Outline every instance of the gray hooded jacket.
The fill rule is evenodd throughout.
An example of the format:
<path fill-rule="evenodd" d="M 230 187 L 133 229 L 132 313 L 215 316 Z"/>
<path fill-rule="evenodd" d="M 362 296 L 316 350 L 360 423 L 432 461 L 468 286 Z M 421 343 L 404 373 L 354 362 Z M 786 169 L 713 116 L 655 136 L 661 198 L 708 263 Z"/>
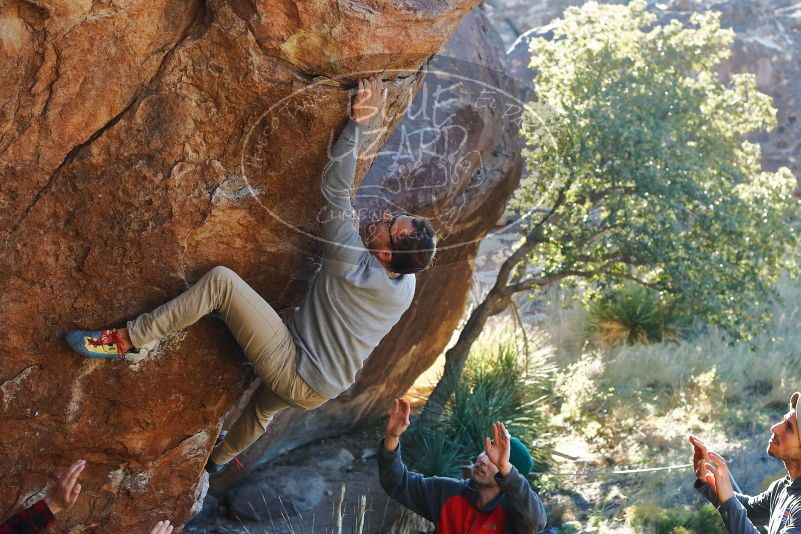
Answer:
<path fill-rule="evenodd" d="M 755 525 L 768 527 L 767 534 L 801 534 L 801 479 L 792 481 L 788 476 L 773 482 L 765 492 L 755 496 L 749 496 L 737 493 L 734 497 L 721 504 L 711 486 L 696 479 L 695 488 L 719 510 L 729 534 L 763 534 Z"/>

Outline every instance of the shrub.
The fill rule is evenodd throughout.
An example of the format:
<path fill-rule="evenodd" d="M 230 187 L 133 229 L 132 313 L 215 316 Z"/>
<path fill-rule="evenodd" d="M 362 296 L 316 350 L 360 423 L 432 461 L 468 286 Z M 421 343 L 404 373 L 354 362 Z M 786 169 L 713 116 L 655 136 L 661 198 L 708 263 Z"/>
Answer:
<path fill-rule="evenodd" d="M 417 418 L 408 432 L 406 459 L 412 468 L 429 476 L 450 476 L 458 478 L 463 466 L 471 463 L 484 447 L 484 440 L 495 420 L 504 422 L 512 435 L 519 437 L 524 443 L 543 442 L 547 439 L 548 420 L 542 410 L 553 389 L 554 368 L 549 361 L 551 350 L 542 334 L 524 339 L 508 330 L 499 329 L 487 331 L 474 346 L 461 381 L 446 406 L 438 408 L 441 418 L 430 423 Z M 549 459 L 547 448 L 543 447 L 531 451 L 535 462 L 534 471 L 545 470 Z"/>
<path fill-rule="evenodd" d="M 608 289 L 593 300 L 589 306 L 589 321 L 594 340 L 602 347 L 610 347 L 623 344 L 647 344 L 676 339 L 678 318 L 671 308 L 658 293 L 647 288 L 633 285 L 626 285 L 621 287 Z"/>
<path fill-rule="evenodd" d="M 724 525 L 719 514 L 711 504 L 707 504 L 697 510 L 684 507 L 660 508 L 652 504 L 645 504 L 631 507 L 627 511 L 627 517 L 632 527 L 640 527 L 647 532 L 653 532 L 657 534 L 725 534 Z"/>
<path fill-rule="evenodd" d="M 771 320 L 763 331 L 750 341 L 735 341 L 714 327 L 710 328 L 702 335 L 672 343 L 657 343 L 646 346 L 626 346 L 606 351 L 598 357 L 602 364 L 592 360 L 598 368 L 588 379 L 600 392 L 614 387 L 616 401 L 625 403 L 639 402 L 644 396 L 657 405 L 655 409 L 661 413 L 675 406 L 681 392 L 694 404 L 704 403 L 712 399 L 724 400 L 729 405 L 744 402 L 750 407 L 759 408 L 785 405 L 794 387 L 791 377 L 795 376 L 801 363 L 798 348 L 801 343 L 801 332 L 798 328 L 801 312 L 798 303 L 801 299 L 801 280 L 783 279 L 776 288 L 781 300 L 771 308 Z M 564 378 L 567 383 L 582 376 L 579 369 L 568 373 L 577 377 Z"/>
<path fill-rule="evenodd" d="M 670 293 L 676 305 L 704 323 L 719 325 L 734 336 L 747 338 L 761 328 L 774 294 L 771 288 L 782 272 L 796 272 L 799 255 L 798 209 L 791 193 L 796 184 L 789 168 L 767 173 L 761 166 L 759 146 L 746 140 L 751 134 L 774 128 L 777 114 L 769 96 L 760 92 L 754 74 L 733 74 L 724 85 L 717 75 L 718 65 L 730 57 L 734 31 L 720 27 L 720 13 L 695 14 L 687 24 L 674 20 L 662 25 L 645 0 L 635 0 L 622 5 L 593 2 L 566 9 L 549 36 L 533 39 L 530 67 L 537 71 L 537 100 L 531 112 L 523 116 L 524 157 L 531 172 L 520 182 L 511 207 L 533 214 L 521 220 L 524 234 L 515 266 L 520 275 L 500 291 L 536 289 L 557 280 L 581 278 L 591 283 L 634 280 Z M 741 313 L 750 306 L 755 313 Z"/>
<path fill-rule="evenodd" d="M 462 472 L 461 467 L 467 460 L 468 455 L 461 445 L 462 440 L 453 440 L 451 436 L 441 424 L 433 424 L 428 426 L 420 425 L 411 426 L 404 441 L 405 447 L 404 456 L 412 468 L 425 476 L 446 476 L 456 478 L 461 478 Z"/>

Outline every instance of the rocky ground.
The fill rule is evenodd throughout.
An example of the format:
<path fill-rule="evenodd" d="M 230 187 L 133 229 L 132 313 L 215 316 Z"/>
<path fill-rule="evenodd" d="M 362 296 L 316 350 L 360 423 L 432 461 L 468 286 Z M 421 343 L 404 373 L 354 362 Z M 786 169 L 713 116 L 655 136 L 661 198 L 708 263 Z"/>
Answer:
<path fill-rule="evenodd" d="M 207 495 L 203 511 L 184 531 L 190 533 L 288 533 L 292 532 L 327 533 L 337 532 L 337 511 L 344 486 L 345 494 L 342 518 L 343 532 L 354 531 L 359 512 L 358 503 L 360 496 L 366 496 L 363 532 L 386 532 L 399 513 L 399 505 L 387 498 L 378 481 L 375 450 L 382 433 L 381 425 L 373 424 L 349 433 L 302 447 L 282 456 L 254 473 L 247 482 L 227 495 Z"/>

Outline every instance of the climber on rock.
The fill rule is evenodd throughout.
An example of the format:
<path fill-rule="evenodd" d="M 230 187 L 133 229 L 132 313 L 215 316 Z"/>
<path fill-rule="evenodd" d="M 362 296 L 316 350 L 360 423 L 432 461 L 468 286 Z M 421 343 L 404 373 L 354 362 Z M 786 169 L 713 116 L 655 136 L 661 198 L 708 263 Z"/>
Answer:
<path fill-rule="evenodd" d="M 510 436 L 502 422 L 492 424 L 493 440 L 486 438 L 485 451 L 478 455 L 471 469 L 471 476 L 467 481 L 444 477 L 427 477 L 407 469 L 401 458 L 400 437 L 408 428 L 411 409 L 409 403 L 402 399 L 395 399 L 384 436 L 378 447 L 378 460 L 380 483 L 389 496 L 410 510 L 435 524 L 435 532 L 442 534 L 461 534 L 490 531 L 501 533 L 530 534 L 540 532 L 546 525 L 547 515 L 541 502 L 525 477 L 534 465 L 526 446 L 518 439 Z"/>
<path fill-rule="evenodd" d="M 310 411 L 349 388 L 368 356 L 411 304 L 415 290 L 415 274 L 431 266 L 435 251 L 435 235 L 429 221 L 403 213 L 384 214 L 382 218 L 359 226 L 350 198 L 360 145 L 371 132 L 373 119 L 382 116 L 387 91 L 378 76 L 360 81 L 352 101 L 349 121 L 333 146 L 322 180 L 323 206 L 320 219 L 323 244 L 322 265 L 300 306 L 285 324 L 273 308 L 230 268 L 214 267 L 185 292 L 154 310 L 128 322 L 125 328 L 97 331 L 70 331 L 65 338 L 75 352 L 90 358 L 124 358 L 125 354 L 190 325 L 213 311 L 219 312 L 262 381 L 222 443 L 214 449 L 205 468 L 211 473 L 221 471 L 231 460 L 263 434 L 273 414 L 288 406 Z"/>

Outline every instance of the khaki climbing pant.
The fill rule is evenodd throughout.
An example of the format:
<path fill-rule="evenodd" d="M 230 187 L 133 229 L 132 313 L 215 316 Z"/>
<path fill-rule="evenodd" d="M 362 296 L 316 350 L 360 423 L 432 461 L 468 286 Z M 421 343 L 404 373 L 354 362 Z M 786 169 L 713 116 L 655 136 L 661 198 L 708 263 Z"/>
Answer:
<path fill-rule="evenodd" d="M 215 267 L 208 272 L 194 285 L 182 294 L 151 312 L 142 315 L 127 324 L 131 341 L 137 347 L 183 329 L 216 309 L 222 314 L 226 323 L 262 381 L 224 440 L 212 453 L 212 461 L 218 464 L 227 463 L 261 436 L 275 413 L 288 406 L 308 410 L 314 409 L 328 400 L 317 393 L 296 372 L 297 347 L 289 330 L 272 307 L 234 272 L 226 267 Z"/>

